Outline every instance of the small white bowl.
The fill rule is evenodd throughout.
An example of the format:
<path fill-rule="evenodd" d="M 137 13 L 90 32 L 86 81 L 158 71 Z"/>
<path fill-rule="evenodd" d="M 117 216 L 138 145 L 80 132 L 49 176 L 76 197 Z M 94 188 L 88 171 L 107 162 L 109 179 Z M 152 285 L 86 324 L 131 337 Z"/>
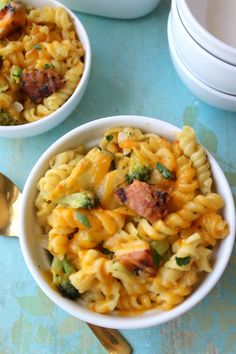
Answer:
<path fill-rule="evenodd" d="M 176 47 L 184 62 L 190 69 L 193 74 L 201 81 L 212 88 L 227 94 L 236 95 L 236 67 L 217 58 L 201 47 L 190 35 L 187 31 L 182 22 L 177 9 L 176 0 L 172 0 L 171 13 L 171 19 L 174 39 Z"/>
<path fill-rule="evenodd" d="M 160 2 L 162 0 L 118 0 L 120 1 L 114 0 L 68 0 L 62 0 L 61 2 L 75 11 L 79 11 L 92 14 L 97 15 L 115 18 L 128 19 L 137 18 L 145 15 L 152 11 Z"/>
<path fill-rule="evenodd" d="M 77 34 L 80 40 L 85 51 L 84 71 L 82 75 L 81 79 L 77 87 L 74 92 L 68 100 L 57 110 L 51 114 L 37 121 L 16 126 L 4 126 L 0 125 L 0 137 L 9 138 L 20 138 L 29 137 L 41 134 L 53 128 L 58 125 L 62 122 L 71 114 L 78 104 L 82 98 L 85 92 L 88 82 L 90 74 L 91 64 L 91 49 L 89 39 L 84 27 L 77 17 L 65 6 L 64 6 L 55 0 L 41 0 L 40 2 L 37 0 L 24 0 L 25 4 L 33 7 L 34 8 L 41 8 L 46 6 L 55 7 L 64 7 L 69 14 L 72 20 Z"/>
<path fill-rule="evenodd" d="M 37 237 L 40 233 L 37 226 L 35 218 L 34 200 L 36 191 L 36 185 L 39 178 L 43 176 L 48 168 L 49 161 L 52 156 L 68 149 L 74 148 L 80 144 L 84 144 L 89 148 L 97 144 L 103 134 L 108 127 L 121 126 L 129 126 L 141 129 L 142 131 L 155 133 L 173 140 L 180 129 L 168 123 L 156 119 L 138 116 L 116 116 L 93 121 L 83 125 L 69 132 L 54 143 L 40 158 L 31 172 L 26 182 L 23 192 L 19 218 L 20 238 L 21 247 L 25 261 L 33 277 L 45 294 L 57 305 L 70 314 L 84 321 L 100 326 L 121 329 L 135 329 L 149 327 L 167 322 L 181 315 L 192 308 L 205 297 L 221 277 L 228 262 L 233 248 L 235 233 L 235 211 L 233 199 L 229 185 L 220 167 L 213 157 L 209 154 L 210 163 L 217 191 L 225 199 L 225 206 L 223 211 L 223 215 L 229 225 L 230 233 L 225 239 L 221 241 L 216 249 L 214 267 L 213 272 L 206 275 L 204 279 L 190 296 L 181 304 L 169 311 L 151 310 L 137 315 L 131 316 L 106 315 L 93 312 L 81 304 L 62 297 L 59 293 L 50 286 L 43 274 L 43 270 L 51 268 L 46 252 L 40 245 Z"/>
<path fill-rule="evenodd" d="M 176 45 L 174 41 L 174 36 L 171 21 L 171 13 L 168 22 L 168 36 L 169 48 L 172 61 L 177 72 L 179 76 L 188 89 L 199 99 L 215 107 L 231 111 L 236 111 L 236 96 L 226 94 L 216 90 L 208 86 L 197 78 L 191 71 L 189 67 L 188 68 L 183 59 L 177 49 Z"/>
<path fill-rule="evenodd" d="M 180 16 L 187 30 L 196 41 L 209 52 L 226 62 L 236 65 L 236 39 L 235 35 L 236 27 L 235 15 L 236 11 L 236 0 L 219 0 L 215 1 L 203 0 L 199 1 L 195 0 L 177 0 L 177 5 Z"/>

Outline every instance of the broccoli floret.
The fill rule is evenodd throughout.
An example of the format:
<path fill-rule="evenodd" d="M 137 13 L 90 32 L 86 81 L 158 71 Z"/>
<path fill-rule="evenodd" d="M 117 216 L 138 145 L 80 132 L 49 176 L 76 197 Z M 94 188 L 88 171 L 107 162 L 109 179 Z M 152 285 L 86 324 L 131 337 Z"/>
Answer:
<path fill-rule="evenodd" d="M 57 286 L 57 287 L 59 291 L 62 295 L 63 296 L 73 300 L 78 298 L 80 294 L 79 293 L 77 289 L 71 284 L 70 280 L 64 280 L 66 281 L 62 281 L 62 283 L 58 285 Z"/>
<path fill-rule="evenodd" d="M 53 282 L 57 287 L 58 291 L 65 297 L 69 298 L 70 299 L 75 299 L 79 297 L 80 296 L 79 292 L 71 283 L 68 276 L 76 272 L 76 270 L 66 258 L 62 259 L 61 261 L 58 257 L 54 256 L 51 266 L 51 270 L 53 275 Z"/>
<path fill-rule="evenodd" d="M 128 184 L 131 184 L 134 180 L 138 180 L 143 182 L 147 182 L 150 178 L 152 172 L 152 168 L 149 167 L 141 164 L 137 165 L 135 165 L 131 167 L 129 171 L 125 176 L 125 178 Z"/>
<path fill-rule="evenodd" d="M 99 199 L 94 193 L 87 191 L 83 192 L 80 192 L 69 195 L 62 198 L 58 201 L 59 203 L 64 204 L 68 206 L 76 209 L 78 208 L 82 208 L 91 209 L 99 205 Z"/>
<path fill-rule="evenodd" d="M 12 117 L 6 112 L 4 110 L 0 109 L 0 125 L 7 126 L 17 125 L 20 123 Z"/>

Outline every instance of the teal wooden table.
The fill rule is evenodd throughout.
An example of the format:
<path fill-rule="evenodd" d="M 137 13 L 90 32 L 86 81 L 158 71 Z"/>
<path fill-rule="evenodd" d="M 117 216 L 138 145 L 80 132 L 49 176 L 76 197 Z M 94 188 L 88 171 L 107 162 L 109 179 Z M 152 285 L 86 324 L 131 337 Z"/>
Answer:
<path fill-rule="evenodd" d="M 11 178 L 22 188 L 33 165 L 48 146 L 71 129 L 96 118 L 120 114 L 134 114 L 151 116 L 165 120 L 180 127 L 185 123 L 191 124 L 196 130 L 201 141 L 213 154 L 227 174 L 233 191 L 236 197 L 236 159 L 235 148 L 236 114 L 218 110 L 198 101 L 183 85 L 174 70 L 169 56 L 166 32 L 167 18 L 170 6 L 170 0 L 163 0 L 160 6 L 151 14 L 144 18 L 131 21 L 112 20 L 84 15 L 78 15 L 85 26 L 90 37 L 93 53 L 92 75 L 86 94 L 76 111 L 62 124 L 51 132 L 34 138 L 10 140 L 0 138 L 0 169 Z M 95 337 L 84 323 L 68 315 L 56 306 L 39 290 L 25 265 L 17 239 L 0 238 L 0 354 L 101 354 L 105 352 Z M 236 253 L 234 252 L 229 265 L 219 283 L 203 302 L 186 314 L 172 322 L 149 329 L 133 331 L 121 331 L 133 346 L 135 354 L 236 354 Z"/>

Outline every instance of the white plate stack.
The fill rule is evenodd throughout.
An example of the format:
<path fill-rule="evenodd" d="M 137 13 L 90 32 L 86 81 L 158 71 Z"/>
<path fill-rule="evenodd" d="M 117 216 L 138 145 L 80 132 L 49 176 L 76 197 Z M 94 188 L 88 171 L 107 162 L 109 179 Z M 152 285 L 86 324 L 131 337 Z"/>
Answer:
<path fill-rule="evenodd" d="M 168 21 L 168 38 L 171 57 L 176 70 L 183 82 L 195 96 L 209 104 L 216 107 L 236 112 L 236 22 L 235 18 L 236 14 L 236 0 L 230 0 L 172 0 L 171 10 Z"/>

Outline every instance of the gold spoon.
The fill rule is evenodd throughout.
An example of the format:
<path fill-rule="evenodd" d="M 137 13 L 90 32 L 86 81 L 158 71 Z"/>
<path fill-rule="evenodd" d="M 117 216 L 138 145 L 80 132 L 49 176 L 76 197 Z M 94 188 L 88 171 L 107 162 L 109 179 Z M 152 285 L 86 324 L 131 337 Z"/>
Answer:
<path fill-rule="evenodd" d="M 14 183 L 4 175 L 0 172 L 0 235 L 5 236 L 18 236 L 18 221 L 18 215 L 21 193 Z M 104 347 L 110 354 L 130 354 L 132 351 L 132 349 L 128 342 L 127 342 L 117 330 L 105 328 L 86 323 Z"/>

